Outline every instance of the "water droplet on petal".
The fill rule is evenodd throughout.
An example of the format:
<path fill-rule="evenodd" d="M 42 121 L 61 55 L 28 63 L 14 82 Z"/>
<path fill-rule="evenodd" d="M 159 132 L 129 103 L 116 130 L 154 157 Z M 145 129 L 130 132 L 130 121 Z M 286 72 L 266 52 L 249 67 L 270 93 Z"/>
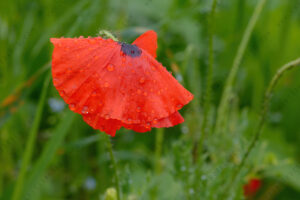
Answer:
<path fill-rule="evenodd" d="M 107 113 L 105 116 L 105 119 L 109 119 L 110 117 L 109 113 L 108 115 Z"/>
<path fill-rule="evenodd" d="M 58 86 L 59 84 L 59 79 L 58 78 L 54 78 L 53 81 L 54 86 Z"/>
<path fill-rule="evenodd" d="M 141 107 L 137 107 L 136 111 L 139 112 L 141 112 Z"/>
<path fill-rule="evenodd" d="M 108 64 L 107 69 L 109 71 L 114 71 L 114 65 L 112 64 Z"/>
<path fill-rule="evenodd" d="M 88 114 L 89 113 L 88 110 L 88 106 L 84 106 L 82 110 L 82 114 Z"/>
<path fill-rule="evenodd" d="M 75 109 L 75 104 L 70 104 L 69 106 L 70 110 L 74 111 Z"/>
<path fill-rule="evenodd" d="M 72 68 L 70 67 L 67 68 L 67 73 L 71 74 L 70 73 L 72 72 Z"/>
<path fill-rule="evenodd" d="M 154 119 L 153 122 L 153 124 L 157 124 L 158 123 L 157 119 Z"/>
<path fill-rule="evenodd" d="M 147 96 L 148 95 L 147 92 L 142 93 L 145 95 L 143 96 Z"/>
<path fill-rule="evenodd" d="M 143 78 L 140 78 L 139 82 L 141 83 L 141 84 L 145 82 L 145 78 L 141 77 Z"/>
<path fill-rule="evenodd" d="M 83 36 L 79 36 L 80 40 L 81 39 L 85 38 Z"/>
<path fill-rule="evenodd" d="M 148 121 L 145 126 L 145 128 L 150 128 L 150 124 L 151 125 Z"/>
<path fill-rule="evenodd" d="M 139 88 L 137 91 L 138 94 L 141 94 L 141 90 Z"/>
<path fill-rule="evenodd" d="M 132 119 L 130 117 L 127 121 L 129 122 L 127 123 L 131 123 L 132 121 Z"/>
<path fill-rule="evenodd" d="M 109 83 L 107 82 L 105 82 L 104 85 L 104 87 L 109 87 Z"/>
<path fill-rule="evenodd" d="M 176 107 L 177 109 L 181 109 L 182 107 L 182 105 L 181 104 L 177 104 Z"/>
<path fill-rule="evenodd" d="M 91 96 L 95 97 L 97 94 L 96 90 L 95 92 L 94 90 L 91 95 Z"/>

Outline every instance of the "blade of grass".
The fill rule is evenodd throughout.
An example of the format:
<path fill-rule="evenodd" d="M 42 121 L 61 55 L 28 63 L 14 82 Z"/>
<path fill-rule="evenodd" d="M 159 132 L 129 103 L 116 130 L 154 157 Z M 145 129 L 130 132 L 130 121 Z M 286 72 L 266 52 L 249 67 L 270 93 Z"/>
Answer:
<path fill-rule="evenodd" d="M 219 134 L 222 129 L 224 124 L 225 114 L 227 110 L 228 106 L 228 101 L 230 97 L 230 95 L 235 78 L 240 65 L 247 46 L 252 33 L 258 19 L 262 11 L 267 0 L 259 0 L 254 11 L 252 16 L 248 24 L 244 33 L 236 55 L 230 72 L 226 81 L 221 99 L 219 107 L 218 107 L 216 124 L 215 128 L 215 132 Z"/>
<path fill-rule="evenodd" d="M 25 192 L 24 198 L 32 200 L 35 195 L 39 190 L 39 183 L 40 185 L 41 181 L 44 181 L 45 176 L 45 172 L 46 170 L 53 158 L 58 149 L 62 144 L 75 118 L 75 116 L 73 112 L 69 111 L 66 112 L 64 116 L 60 123 L 57 126 L 53 132 L 53 134 L 51 138 L 47 143 L 41 155 L 35 164 L 32 170 L 32 172 L 29 176 L 28 180 L 26 182 Z"/>
<path fill-rule="evenodd" d="M 44 82 L 37 109 L 34 121 L 31 129 L 29 133 L 29 138 L 28 138 L 22 161 L 22 165 L 19 174 L 14 190 L 12 200 L 19 200 L 21 197 L 24 185 L 25 177 L 27 171 L 29 166 L 34 149 L 34 146 L 38 131 L 41 120 L 43 110 L 46 99 L 48 89 L 50 81 L 51 75 L 49 72 Z"/>
<path fill-rule="evenodd" d="M 203 120 L 201 129 L 201 133 L 198 146 L 198 153 L 201 155 L 204 138 L 207 133 L 207 123 L 208 115 L 210 110 L 211 96 L 212 87 L 213 67 L 214 56 L 213 53 L 213 45 L 214 25 L 214 19 L 217 2 L 217 0 L 214 0 L 212 4 L 211 13 L 210 12 L 209 31 L 209 63 L 207 71 L 206 90 L 204 97 L 204 103 Z"/>

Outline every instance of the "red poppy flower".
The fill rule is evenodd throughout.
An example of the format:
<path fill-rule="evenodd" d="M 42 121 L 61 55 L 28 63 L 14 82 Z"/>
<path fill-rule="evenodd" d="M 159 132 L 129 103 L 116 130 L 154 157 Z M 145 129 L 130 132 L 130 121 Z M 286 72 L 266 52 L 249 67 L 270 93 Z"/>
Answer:
<path fill-rule="evenodd" d="M 54 85 L 71 110 L 82 115 L 85 122 L 94 128 L 103 131 L 114 137 L 116 131 L 122 127 L 133 130 L 137 132 L 143 132 L 150 131 L 152 127 L 158 128 L 174 126 L 184 121 L 178 110 L 193 99 L 193 95 L 182 86 L 178 82 L 156 59 L 157 39 L 157 34 L 153 31 L 148 31 L 140 36 L 131 44 L 113 41 L 112 39 L 104 39 L 100 37 L 90 38 L 51 38 L 51 42 L 55 45 L 52 57 L 52 73 Z"/>
<path fill-rule="evenodd" d="M 250 179 L 248 183 L 243 186 L 244 194 L 245 197 L 251 197 L 255 195 L 261 186 L 261 180 L 256 178 L 251 178 L 253 179 Z"/>

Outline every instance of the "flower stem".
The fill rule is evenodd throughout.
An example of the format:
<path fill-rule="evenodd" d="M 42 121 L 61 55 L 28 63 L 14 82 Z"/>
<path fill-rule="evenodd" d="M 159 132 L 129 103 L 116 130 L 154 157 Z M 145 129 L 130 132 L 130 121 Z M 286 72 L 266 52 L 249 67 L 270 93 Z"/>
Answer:
<path fill-rule="evenodd" d="M 19 174 L 14 190 L 12 198 L 12 200 L 17 200 L 21 199 L 24 185 L 25 177 L 27 171 L 31 160 L 35 145 L 36 138 L 38 133 L 40 123 L 42 118 L 42 114 L 44 107 L 49 86 L 51 76 L 50 72 L 44 82 L 41 94 L 39 100 L 38 106 L 34 120 L 32 127 L 29 133 L 29 137 L 27 141 L 23 156 L 21 168 Z"/>
<path fill-rule="evenodd" d="M 219 107 L 218 107 L 216 124 L 215 131 L 217 133 L 219 133 L 222 129 L 224 121 L 224 117 L 226 116 L 226 112 L 228 107 L 228 102 L 232 88 L 233 83 L 244 54 L 250 38 L 257 21 L 266 2 L 266 0 L 259 0 L 251 18 L 248 24 L 244 33 L 236 55 L 234 60 L 233 65 L 226 81 L 223 92 Z"/>
<path fill-rule="evenodd" d="M 164 135 L 163 137 L 164 129 L 162 128 L 158 128 L 156 132 L 155 143 L 155 173 L 158 174 L 160 173 L 162 168 L 161 163 L 162 146 L 163 142 L 163 139 Z"/>
<path fill-rule="evenodd" d="M 234 182 L 237 176 L 244 165 L 244 164 L 259 138 L 261 134 L 263 126 L 265 122 L 267 113 L 269 108 L 270 100 L 272 96 L 273 92 L 274 89 L 279 80 L 285 72 L 295 67 L 300 66 L 300 58 L 297 59 L 292 61 L 288 63 L 281 67 L 273 77 L 266 91 L 261 111 L 260 120 L 256 129 L 255 130 L 254 136 L 243 157 L 241 162 L 232 177 L 232 182 Z"/>
<path fill-rule="evenodd" d="M 201 154 L 204 138 L 207 133 L 207 121 L 210 108 L 211 98 L 212 85 L 213 69 L 213 63 L 214 59 L 213 50 L 213 43 L 214 27 L 215 9 L 216 11 L 217 0 L 213 0 L 210 16 L 209 27 L 209 63 L 207 73 L 207 81 L 206 90 L 204 98 L 204 113 L 202 125 L 201 129 L 201 133 L 199 141 L 197 153 Z"/>
<path fill-rule="evenodd" d="M 116 160 L 114 156 L 112 144 L 110 138 L 110 136 L 105 134 L 106 135 L 107 145 L 109 153 L 110 158 L 112 163 L 115 176 L 115 185 L 117 193 L 117 199 L 120 200 L 121 200 L 121 192 L 119 180 L 118 168 Z"/>

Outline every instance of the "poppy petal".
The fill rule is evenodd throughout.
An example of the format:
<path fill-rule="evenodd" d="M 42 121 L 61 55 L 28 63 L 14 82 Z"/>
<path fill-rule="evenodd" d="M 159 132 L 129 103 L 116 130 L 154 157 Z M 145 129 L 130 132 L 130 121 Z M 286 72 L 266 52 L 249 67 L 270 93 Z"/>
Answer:
<path fill-rule="evenodd" d="M 97 129 L 106 133 L 112 136 L 115 136 L 117 129 L 118 131 L 121 127 L 121 124 L 119 120 L 102 118 L 100 115 L 87 114 L 83 114 L 83 117 L 84 121 L 95 129 Z"/>
<path fill-rule="evenodd" d="M 152 127 L 158 128 L 167 127 L 172 127 L 176 125 L 184 122 L 184 118 L 181 116 L 179 112 L 174 112 L 173 114 L 165 118 L 160 119 L 160 120 L 155 121 L 152 122 Z"/>
<path fill-rule="evenodd" d="M 94 38 L 64 38 L 58 39 L 52 38 L 51 41 L 54 45 L 54 49 L 52 59 L 52 73 L 54 85 L 63 99 L 69 106 L 71 110 L 82 115 L 85 121 L 94 128 L 104 131 L 113 136 L 117 130 L 123 127 L 134 130 L 138 132 L 145 132 L 151 130 L 151 127 L 169 127 L 183 122 L 184 120 L 178 112 L 183 106 L 193 99 L 193 95 L 188 91 L 152 56 L 156 49 L 156 34 L 150 31 L 136 41 L 136 45 L 132 45 L 114 41 L 110 39 Z M 147 40 L 152 41 L 155 45 L 147 45 Z"/>
<path fill-rule="evenodd" d="M 146 122 L 139 124 L 127 124 L 118 120 L 112 119 L 106 119 L 97 114 L 83 114 L 83 117 L 84 121 L 95 129 L 97 129 L 103 131 L 112 136 L 115 136 L 117 130 L 118 130 L 122 127 L 133 130 L 133 131 L 143 133 L 151 130 L 151 126 L 155 128 L 170 127 L 174 126 L 180 123 L 184 122 L 184 120 L 182 116 L 181 116 L 179 112 L 174 112 L 171 116 L 150 122 Z"/>
<path fill-rule="evenodd" d="M 179 109 L 193 99 L 193 95 L 180 85 L 176 79 L 159 63 L 144 50 L 139 58 L 124 55 L 120 56 L 121 50 L 121 46 L 115 42 L 96 38 L 95 41 L 100 41 L 94 46 L 86 47 L 92 39 L 62 39 L 53 41 L 55 48 L 53 54 L 52 72 L 54 84 L 58 91 L 72 111 L 82 114 L 93 113 L 99 113 L 102 118 L 116 119 L 122 121 L 129 121 L 134 124 L 138 124 L 141 121 L 150 121 L 167 117 Z"/>
<path fill-rule="evenodd" d="M 155 31 L 151 30 L 148 31 L 144 33 L 135 40 L 132 44 L 134 44 L 148 52 L 150 54 L 155 58 L 157 57 L 156 53 L 157 47 L 157 35 Z"/>

